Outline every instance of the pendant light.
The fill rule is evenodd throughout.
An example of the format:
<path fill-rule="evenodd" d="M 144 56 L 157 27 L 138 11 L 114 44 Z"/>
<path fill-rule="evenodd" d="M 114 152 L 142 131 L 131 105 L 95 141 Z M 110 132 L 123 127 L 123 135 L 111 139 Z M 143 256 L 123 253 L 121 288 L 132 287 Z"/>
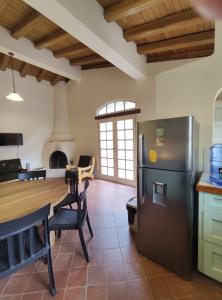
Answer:
<path fill-rule="evenodd" d="M 20 102 L 20 101 L 24 101 L 24 99 L 16 92 L 15 87 L 14 73 L 13 64 L 13 55 L 15 55 L 11 52 L 8 53 L 10 57 L 11 67 L 12 72 L 13 86 L 13 92 L 11 93 L 7 96 L 6 95 L 6 99 L 13 101 Z"/>

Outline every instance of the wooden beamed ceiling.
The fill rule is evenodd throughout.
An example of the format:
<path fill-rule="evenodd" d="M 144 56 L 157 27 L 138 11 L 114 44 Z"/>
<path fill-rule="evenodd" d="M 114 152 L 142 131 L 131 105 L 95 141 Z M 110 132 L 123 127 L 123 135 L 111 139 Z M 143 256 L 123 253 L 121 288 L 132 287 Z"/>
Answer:
<path fill-rule="evenodd" d="M 205 19 L 196 13 L 192 8 L 188 0 L 102 0 L 97 0 L 104 9 L 104 18 L 109 22 L 116 21 L 123 30 L 123 35 L 126 41 L 134 41 L 137 45 L 137 50 L 140 55 L 145 54 L 147 57 L 147 62 L 155 62 L 208 56 L 214 53 L 214 35 L 215 27 L 214 22 Z"/>
<path fill-rule="evenodd" d="M 97 0 L 100 5 L 104 8 L 104 18 L 109 22 L 116 21 L 123 31 L 123 35 L 126 41 L 134 41 L 137 46 L 137 50 L 139 54 L 147 56 L 147 62 L 154 62 L 197 57 L 207 56 L 212 54 L 214 50 L 214 23 L 201 17 L 191 8 L 189 0 Z M 24 37 L 30 40 L 37 49 L 49 49 L 57 59 L 64 58 L 68 59 L 72 66 L 81 66 L 83 70 L 97 68 L 112 67 L 113 65 L 59 27 L 21 0 L 0 0 L 0 26 L 7 28 L 10 32 L 13 38 L 18 39 Z M 61 80 L 68 80 L 66 78 L 20 61 L 17 64 L 17 69 L 22 77 L 29 75 L 35 76 L 38 81 L 47 80 L 54 84 Z M 0 69 L 4 70 L 9 66 L 8 55 L 0 55 Z"/>
<path fill-rule="evenodd" d="M 84 70 L 93 68 L 108 67 L 113 66 L 103 58 L 77 40 L 45 17 L 26 4 L 21 0 L 15 0 L 11 1 L 5 0 L 0 0 L 0 11 L 1 15 L 0 22 L 0 26 L 7 28 L 10 32 L 12 37 L 18 40 L 23 37 L 24 37 L 32 41 L 34 46 L 39 50 L 44 49 L 50 50 L 56 58 L 65 58 L 69 60 L 71 65 L 76 66 L 81 66 Z M 53 85 L 62 80 L 66 80 L 68 79 L 61 76 L 56 76 L 56 74 L 49 76 L 50 72 L 40 69 L 36 74 L 37 81 L 45 80 L 49 80 Z M 26 76 L 29 72 L 28 64 L 23 64 L 23 70 L 21 65 L 19 71 L 21 76 Z M 5 62 L 3 60 L 1 70 L 5 69 Z M 1 58 L 6 61 L 7 54 Z M 35 66 L 31 66 L 32 71 Z"/>
<path fill-rule="evenodd" d="M 51 85 L 55 85 L 58 81 L 68 81 L 68 79 L 64 77 L 60 76 L 56 74 L 40 68 L 22 61 L 15 58 L 13 58 L 13 68 L 20 73 L 20 76 L 23 77 L 27 76 L 27 75 L 36 77 L 37 81 L 39 82 L 42 80 L 50 81 Z M 5 72 L 7 68 L 11 68 L 10 56 L 0 53 L 0 70 Z"/>

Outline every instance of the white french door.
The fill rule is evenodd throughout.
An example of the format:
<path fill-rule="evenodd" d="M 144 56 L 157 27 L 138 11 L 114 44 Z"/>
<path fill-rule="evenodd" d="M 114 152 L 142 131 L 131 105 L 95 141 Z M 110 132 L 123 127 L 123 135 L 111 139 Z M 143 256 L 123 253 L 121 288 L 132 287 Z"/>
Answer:
<path fill-rule="evenodd" d="M 130 116 L 119 117 L 106 119 L 99 121 L 99 140 L 100 162 L 100 177 L 109 180 L 124 184 L 135 186 L 136 184 L 136 127 L 135 116 L 130 115 Z"/>

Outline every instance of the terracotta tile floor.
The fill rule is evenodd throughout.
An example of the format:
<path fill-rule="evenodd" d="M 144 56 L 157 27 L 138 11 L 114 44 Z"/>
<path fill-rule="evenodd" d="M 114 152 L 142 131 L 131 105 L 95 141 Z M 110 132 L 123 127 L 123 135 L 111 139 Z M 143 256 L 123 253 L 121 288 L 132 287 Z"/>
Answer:
<path fill-rule="evenodd" d="M 0 280 L 0 300 L 44 300 L 48 299 L 63 300 L 171 300 L 175 299 L 186 300 L 222 300 L 222 285 L 198 273 L 195 273 L 192 282 L 186 282 L 154 262 L 138 254 L 135 245 L 135 236 L 129 232 L 125 203 L 130 197 L 134 196 L 136 192 L 134 188 L 98 180 L 90 181 L 88 197 L 88 205 L 94 233 L 94 237 L 91 241 L 87 227 L 84 230 L 91 259 L 89 265 L 85 261 L 77 233 L 72 231 L 63 232 L 61 237 L 52 249 L 55 279 L 57 288 L 57 295 L 53 298 L 49 295 L 47 267 L 40 260 L 8 278 Z"/>

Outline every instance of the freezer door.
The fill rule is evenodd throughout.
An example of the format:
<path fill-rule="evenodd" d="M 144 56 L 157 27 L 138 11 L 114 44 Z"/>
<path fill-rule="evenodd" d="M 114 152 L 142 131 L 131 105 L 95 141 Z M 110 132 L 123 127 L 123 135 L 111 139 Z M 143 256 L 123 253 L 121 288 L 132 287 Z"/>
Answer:
<path fill-rule="evenodd" d="M 145 167 L 186 172 L 190 172 L 193 167 L 193 140 L 195 140 L 194 134 L 195 132 L 194 127 L 196 123 L 193 117 L 187 117 L 173 118 L 142 122 L 138 123 L 138 165 L 141 167 Z"/>
<path fill-rule="evenodd" d="M 139 169 L 138 202 L 138 249 L 141 254 L 154 260 L 178 274 L 188 279 L 191 277 L 192 269 L 192 253 L 193 231 L 193 203 L 192 180 L 192 175 L 186 173 L 151 169 Z"/>

